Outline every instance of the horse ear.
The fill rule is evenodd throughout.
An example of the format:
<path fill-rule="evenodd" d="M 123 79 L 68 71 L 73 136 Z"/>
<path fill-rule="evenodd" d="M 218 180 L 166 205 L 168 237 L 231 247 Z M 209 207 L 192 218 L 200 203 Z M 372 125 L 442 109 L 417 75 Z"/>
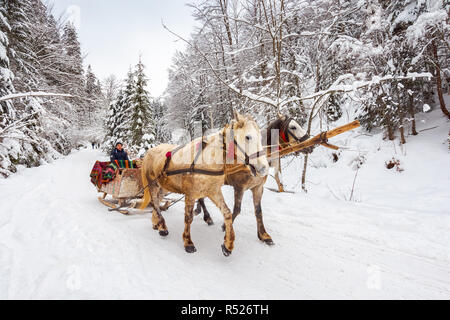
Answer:
<path fill-rule="evenodd" d="M 243 116 L 241 115 L 234 109 L 233 112 L 234 118 L 237 122 L 241 122 L 241 121 L 245 120 Z"/>

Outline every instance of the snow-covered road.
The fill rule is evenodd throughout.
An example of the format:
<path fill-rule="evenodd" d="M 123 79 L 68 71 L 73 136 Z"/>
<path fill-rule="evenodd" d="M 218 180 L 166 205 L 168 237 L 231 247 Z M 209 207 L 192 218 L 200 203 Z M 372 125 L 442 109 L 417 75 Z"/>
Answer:
<path fill-rule="evenodd" d="M 390 141 L 383 141 L 380 135 L 362 136 L 355 132 L 342 135 L 332 143 L 348 147 L 334 164 L 329 149 L 317 148 L 311 156 L 308 179 L 309 193 L 282 194 L 266 191 L 262 202 L 265 224 L 276 244 L 270 248 L 258 240 L 250 192 L 245 193 L 241 214 L 235 222 L 236 240 L 234 253 L 226 259 L 220 249 L 223 239 L 221 214 L 211 203 L 206 201 L 216 225 L 208 226 L 197 216 L 192 226 L 192 236 L 198 251 L 194 254 L 185 253 L 181 236 L 184 225 L 184 204 L 179 202 L 164 214 L 170 233 L 164 240 L 152 228 L 149 213 L 127 216 L 109 212 L 97 199 L 96 191 L 89 181 L 89 173 L 96 159 L 106 159 L 98 150 L 85 149 L 41 167 L 22 170 L 8 179 L 0 179 L 0 299 L 84 298 L 193 299 L 280 299 L 355 298 L 450 299 L 450 209 L 448 205 L 450 183 L 448 139 L 448 122 L 437 111 L 421 115 L 418 129 L 435 128 L 421 133 L 401 148 Z M 298 190 L 298 178 L 304 163 L 301 157 L 285 159 L 284 180 L 287 189 Z M 359 170 L 355 188 L 355 201 L 347 201 L 355 173 L 351 164 L 362 159 L 365 163 Z M 404 171 L 386 170 L 382 164 L 393 157 L 400 160 Z M 225 198 L 231 207 L 233 201 L 232 188 L 224 187 Z M 274 180 L 269 178 L 268 185 L 274 187 Z"/>
<path fill-rule="evenodd" d="M 183 203 L 178 203 L 165 214 L 170 233 L 164 240 L 152 228 L 148 213 L 124 216 L 119 213 L 109 213 L 96 199 L 97 193 L 87 178 L 95 159 L 103 157 L 96 151 L 85 149 L 53 163 L 36 168 L 23 170 L 9 179 L 0 181 L 2 209 L 0 216 L 0 298 L 46 298 L 158 298 L 219 299 L 375 298 L 450 298 L 449 215 L 427 214 L 358 203 L 320 199 L 301 194 L 277 194 L 267 190 L 262 202 L 266 226 L 277 245 L 269 247 L 258 240 L 250 195 L 246 194 L 243 203 L 243 213 L 235 223 L 236 237 L 235 250 L 228 259 L 223 256 L 220 249 L 223 237 L 220 227 L 222 219 L 219 211 L 210 205 L 215 225 L 209 228 L 199 216 L 192 225 L 192 237 L 199 251 L 193 255 L 184 252 L 181 236 L 183 228 Z M 223 187 L 230 205 L 232 197 L 231 188 Z"/>

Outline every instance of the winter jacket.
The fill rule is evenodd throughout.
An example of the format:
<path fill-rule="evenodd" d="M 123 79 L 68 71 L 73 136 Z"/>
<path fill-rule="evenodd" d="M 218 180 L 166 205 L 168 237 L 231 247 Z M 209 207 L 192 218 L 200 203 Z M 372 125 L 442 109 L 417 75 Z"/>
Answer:
<path fill-rule="evenodd" d="M 119 150 L 115 148 L 112 152 L 110 156 L 111 163 L 112 162 L 115 160 L 129 160 L 126 150 L 125 152 L 123 149 L 119 151 Z"/>

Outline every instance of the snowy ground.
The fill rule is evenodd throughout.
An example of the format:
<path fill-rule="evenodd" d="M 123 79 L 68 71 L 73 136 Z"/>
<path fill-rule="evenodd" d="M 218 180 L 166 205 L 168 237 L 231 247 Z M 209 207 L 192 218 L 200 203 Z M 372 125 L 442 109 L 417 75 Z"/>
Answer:
<path fill-rule="evenodd" d="M 192 236 L 198 250 L 194 255 L 185 253 L 181 236 L 184 224 L 183 203 L 178 203 L 165 214 L 170 233 L 164 240 L 152 228 L 149 214 L 123 215 L 109 212 L 96 200 L 97 194 L 88 177 L 95 160 L 105 158 L 97 151 L 86 149 L 39 168 L 25 169 L 7 180 L 0 180 L 0 192 L 3 210 L 0 216 L 0 299 L 108 298 L 179 299 L 282 299 L 355 298 L 450 299 L 450 209 L 448 205 L 450 179 L 448 142 L 449 123 L 437 111 L 421 115 L 418 130 L 437 126 L 437 128 L 421 132 L 418 137 L 408 137 L 408 143 L 402 150 L 397 143 L 382 141 L 381 135 L 356 137 L 357 132 L 346 134 L 332 142 L 352 149 L 343 152 L 338 162 L 331 162 L 331 152 L 323 148 L 317 149 L 311 158 L 313 164 L 308 173 L 308 195 L 300 192 L 282 194 L 266 191 L 263 200 L 264 224 L 277 245 L 268 247 L 256 238 L 256 225 L 250 193 L 244 197 L 242 214 L 235 223 L 236 238 L 235 251 L 226 259 L 219 248 L 224 238 L 220 228 L 222 220 L 220 212 L 209 203 L 209 207 L 216 224 L 210 228 L 197 216 L 192 226 Z M 303 159 L 299 158 L 284 160 L 286 189 L 297 191 Z M 348 201 L 355 173 L 350 163 L 363 154 L 366 161 L 358 172 L 352 201 Z M 403 171 L 387 170 L 383 164 L 394 156 L 400 160 Z M 223 187 L 228 203 L 232 206 L 232 189 Z M 267 186 L 276 185 L 271 180 Z"/>

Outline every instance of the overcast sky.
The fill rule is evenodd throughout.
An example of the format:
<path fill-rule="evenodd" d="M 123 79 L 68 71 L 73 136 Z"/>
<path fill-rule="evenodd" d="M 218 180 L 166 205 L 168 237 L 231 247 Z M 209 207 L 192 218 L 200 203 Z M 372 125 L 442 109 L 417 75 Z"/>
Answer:
<path fill-rule="evenodd" d="M 124 79 L 130 65 L 134 66 L 137 62 L 140 54 L 146 67 L 147 75 L 150 80 L 148 88 L 152 96 L 158 96 L 162 94 L 167 84 L 167 70 L 170 66 L 172 57 L 176 49 L 183 49 L 184 45 L 162 27 L 161 18 L 167 26 L 181 35 L 187 37 L 193 29 L 195 22 L 191 15 L 191 8 L 185 5 L 189 0 L 50 0 L 54 5 L 54 11 L 56 15 L 64 13 L 74 22 L 78 29 L 83 52 L 86 56 L 84 65 L 91 64 L 94 72 L 101 80 L 111 74 L 115 74 L 120 79 Z"/>

